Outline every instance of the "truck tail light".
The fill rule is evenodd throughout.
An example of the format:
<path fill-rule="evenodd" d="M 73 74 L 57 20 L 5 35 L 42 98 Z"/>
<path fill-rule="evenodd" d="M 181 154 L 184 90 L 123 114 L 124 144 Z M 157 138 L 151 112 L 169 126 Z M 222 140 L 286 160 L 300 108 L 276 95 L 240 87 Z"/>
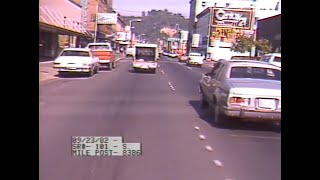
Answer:
<path fill-rule="evenodd" d="M 230 104 L 237 105 L 249 105 L 249 99 L 248 98 L 236 97 L 230 97 L 229 102 Z"/>

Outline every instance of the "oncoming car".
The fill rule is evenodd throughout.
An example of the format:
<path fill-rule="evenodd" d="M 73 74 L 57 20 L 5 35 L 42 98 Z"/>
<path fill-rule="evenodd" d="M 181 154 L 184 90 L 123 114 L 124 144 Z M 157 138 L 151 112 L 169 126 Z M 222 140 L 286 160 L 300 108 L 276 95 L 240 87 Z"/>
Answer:
<path fill-rule="evenodd" d="M 65 48 L 54 61 L 53 69 L 54 67 L 58 72 L 60 76 L 64 75 L 66 73 L 85 73 L 89 76 L 91 76 L 99 71 L 99 58 L 94 56 L 91 50 L 87 48 Z"/>
<path fill-rule="evenodd" d="M 188 66 L 193 65 L 199 66 L 201 67 L 203 65 L 204 61 L 203 62 L 204 58 L 200 53 L 189 53 L 188 58 L 187 65 L 190 65 Z"/>

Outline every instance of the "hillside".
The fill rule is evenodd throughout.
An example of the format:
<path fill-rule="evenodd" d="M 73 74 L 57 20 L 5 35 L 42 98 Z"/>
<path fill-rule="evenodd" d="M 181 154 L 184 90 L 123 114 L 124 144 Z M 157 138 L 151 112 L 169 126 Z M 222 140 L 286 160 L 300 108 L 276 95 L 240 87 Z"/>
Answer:
<path fill-rule="evenodd" d="M 141 16 L 122 16 L 123 19 L 126 24 L 129 25 L 129 21 L 133 19 L 140 19 L 143 21 L 141 22 L 133 22 L 131 26 L 136 27 L 132 30 L 136 35 L 142 34 L 146 34 L 143 38 L 148 39 L 146 40 L 152 43 L 156 43 L 158 38 L 162 39 L 166 37 L 165 35 L 161 34 L 160 35 L 160 30 L 165 27 L 171 28 L 175 28 L 176 24 L 179 24 L 179 28 L 183 30 L 188 30 L 188 19 L 184 18 L 181 14 L 175 14 L 171 12 L 169 12 L 165 9 L 166 10 L 152 10 L 145 13 L 144 11 Z"/>

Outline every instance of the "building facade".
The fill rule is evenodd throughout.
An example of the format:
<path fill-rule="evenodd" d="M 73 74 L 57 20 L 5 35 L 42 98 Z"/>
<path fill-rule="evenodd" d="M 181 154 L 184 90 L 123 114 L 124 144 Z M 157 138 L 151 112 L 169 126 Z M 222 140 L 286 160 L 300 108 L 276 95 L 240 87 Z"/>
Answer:
<path fill-rule="evenodd" d="M 267 39 L 272 45 L 272 51 L 275 52 L 281 52 L 281 15 L 282 14 L 271 17 L 269 17 L 267 18 L 258 20 L 257 33 L 257 39 Z"/>

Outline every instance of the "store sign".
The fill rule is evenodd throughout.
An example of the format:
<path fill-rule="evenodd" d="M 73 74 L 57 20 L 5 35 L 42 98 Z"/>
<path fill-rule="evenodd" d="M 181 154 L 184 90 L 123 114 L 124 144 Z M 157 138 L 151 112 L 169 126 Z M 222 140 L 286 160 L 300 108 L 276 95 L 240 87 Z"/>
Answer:
<path fill-rule="evenodd" d="M 200 34 L 193 34 L 192 39 L 192 47 L 199 47 L 200 39 Z"/>
<path fill-rule="evenodd" d="M 117 17 L 118 19 L 117 13 L 97 13 L 97 23 L 100 24 L 109 25 L 113 25 L 117 24 Z"/>
<path fill-rule="evenodd" d="M 81 7 L 82 7 L 81 11 L 82 27 L 85 29 L 87 29 L 88 25 L 88 0 L 81 0 Z"/>
<path fill-rule="evenodd" d="M 188 31 L 180 31 L 181 36 L 180 40 L 181 38 L 181 41 L 187 41 L 188 37 Z"/>
<path fill-rule="evenodd" d="M 252 29 L 252 23 L 254 19 L 252 15 L 254 11 L 250 10 L 236 9 L 232 9 L 218 8 L 220 9 L 215 9 L 214 12 L 213 25 L 216 26 L 232 27 L 239 28 L 248 29 Z"/>
<path fill-rule="evenodd" d="M 116 40 L 119 41 L 126 41 L 130 40 L 130 33 L 122 32 L 117 32 L 116 35 Z"/>

